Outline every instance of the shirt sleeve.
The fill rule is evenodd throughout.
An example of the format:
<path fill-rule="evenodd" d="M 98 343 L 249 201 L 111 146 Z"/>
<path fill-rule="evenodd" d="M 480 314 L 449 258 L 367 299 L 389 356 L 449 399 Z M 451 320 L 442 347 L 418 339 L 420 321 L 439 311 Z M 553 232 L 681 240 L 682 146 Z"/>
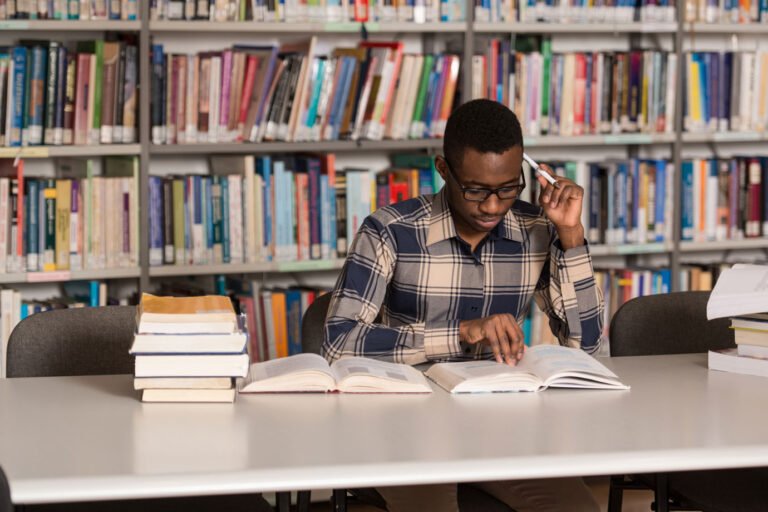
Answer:
<path fill-rule="evenodd" d="M 453 320 L 424 323 L 413 323 L 392 327 L 378 322 L 378 316 L 386 298 L 388 287 L 393 277 L 396 264 L 396 246 L 386 229 L 370 215 L 362 224 L 351 246 L 344 266 L 334 289 L 326 319 L 322 355 L 330 362 L 345 356 L 362 356 L 412 365 L 455 357 L 461 353 L 459 338 L 459 320 Z"/>
<path fill-rule="evenodd" d="M 562 249 L 560 241 L 552 229 L 549 259 L 543 270 L 536 288 L 535 299 L 540 308 L 548 315 L 551 330 L 562 345 L 581 348 L 591 354 L 599 349 L 603 327 L 604 305 L 602 292 L 596 282 L 588 245 L 586 241 L 584 245 L 566 250 Z"/>

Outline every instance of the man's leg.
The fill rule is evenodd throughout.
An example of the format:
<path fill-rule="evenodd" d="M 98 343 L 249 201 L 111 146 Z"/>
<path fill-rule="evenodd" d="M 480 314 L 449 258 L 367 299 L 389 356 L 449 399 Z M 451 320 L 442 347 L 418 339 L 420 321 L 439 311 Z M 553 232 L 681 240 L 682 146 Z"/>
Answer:
<path fill-rule="evenodd" d="M 599 512 L 600 508 L 596 500 L 581 478 L 559 478 L 555 479 L 540 479 L 513 481 L 485 482 L 473 484 L 478 488 L 484 491 L 510 506 L 517 512 L 558 512 L 562 511 L 575 512 Z"/>
<path fill-rule="evenodd" d="M 386 502 L 388 512 L 458 512 L 457 493 L 457 484 L 436 484 L 434 485 L 427 485 L 384 487 L 376 488 Z"/>

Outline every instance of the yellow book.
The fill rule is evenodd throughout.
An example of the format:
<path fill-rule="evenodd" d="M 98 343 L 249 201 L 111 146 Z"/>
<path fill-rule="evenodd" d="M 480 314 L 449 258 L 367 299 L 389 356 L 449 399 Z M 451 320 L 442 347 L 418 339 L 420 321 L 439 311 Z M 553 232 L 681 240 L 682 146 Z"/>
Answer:
<path fill-rule="evenodd" d="M 225 296 L 214 295 L 190 297 L 171 297 L 155 296 L 144 292 L 137 310 L 137 317 L 138 333 L 232 333 L 237 331 L 237 318 L 230 299 Z"/>
<path fill-rule="evenodd" d="M 689 67 L 689 73 L 690 81 L 689 83 L 690 99 L 689 111 L 691 116 L 691 123 L 694 130 L 700 129 L 703 121 L 702 106 L 702 100 L 700 74 L 700 67 L 698 62 L 691 60 Z"/>
<path fill-rule="evenodd" d="M 56 183 L 55 245 L 56 249 L 55 258 L 55 265 L 57 270 L 69 270 L 70 266 L 70 233 L 71 211 L 71 180 L 65 179 L 59 179 Z"/>
<path fill-rule="evenodd" d="M 286 297 L 284 292 L 273 291 L 271 296 L 272 304 L 273 326 L 275 337 L 277 358 L 288 357 L 287 323 Z"/>

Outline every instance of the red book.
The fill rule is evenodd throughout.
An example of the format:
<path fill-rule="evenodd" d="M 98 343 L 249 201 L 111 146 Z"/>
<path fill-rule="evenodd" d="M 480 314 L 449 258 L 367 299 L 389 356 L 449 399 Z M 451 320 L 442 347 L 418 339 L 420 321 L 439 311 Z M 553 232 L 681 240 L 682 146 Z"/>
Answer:
<path fill-rule="evenodd" d="M 584 126 L 586 99 L 586 56 L 582 53 L 575 53 L 575 69 L 576 73 L 575 80 L 574 103 L 574 135 L 580 135 L 584 134 Z"/>
<path fill-rule="evenodd" d="M 255 80 L 256 71 L 258 63 L 258 57 L 254 55 L 247 55 L 244 83 L 240 103 L 240 108 L 238 117 L 237 136 L 237 141 L 240 142 L 244 140 L 245 129 L 245 125 L 253 91 Z"/>
<path fill-rule="evenodd" d="M 77 56 L 77 69 L 74 126 L 74 145 L 81 145 L 87 144 L 88 140 L 88 95 L 90 68 L 90 59 L 91 55 L 86 53 L 79 53 Z"/>

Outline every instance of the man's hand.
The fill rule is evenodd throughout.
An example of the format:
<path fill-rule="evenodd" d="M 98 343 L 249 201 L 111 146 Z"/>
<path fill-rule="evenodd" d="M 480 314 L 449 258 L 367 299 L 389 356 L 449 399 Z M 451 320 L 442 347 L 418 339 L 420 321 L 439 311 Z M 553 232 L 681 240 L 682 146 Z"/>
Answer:
<path fill-rule="evenodd" d="M 514 366 L 523 356 L 525 347 L 523 333 L 515 318 L 510 314 L 498 314 L 487 317 L 473 320 L 460 321 L 460 340 L 470 344 L 482 343 L 491 347 L 498 363 L 504 362 Z"/>
<path fill-rule="evenodd" d="M 558 189 L 550 184 L 541 176 L 537 176 L 541 189 L 539 200 L 545 214 L 555 227 L 564 250 L 583 245 L 584 237 L 584 228 L 581 222 L 582 207 L 584 195 L 584 189 L 565 177 L 557 177 Z M 545 164 L 539 164 L 554 177 L 555 173 Z"/>

